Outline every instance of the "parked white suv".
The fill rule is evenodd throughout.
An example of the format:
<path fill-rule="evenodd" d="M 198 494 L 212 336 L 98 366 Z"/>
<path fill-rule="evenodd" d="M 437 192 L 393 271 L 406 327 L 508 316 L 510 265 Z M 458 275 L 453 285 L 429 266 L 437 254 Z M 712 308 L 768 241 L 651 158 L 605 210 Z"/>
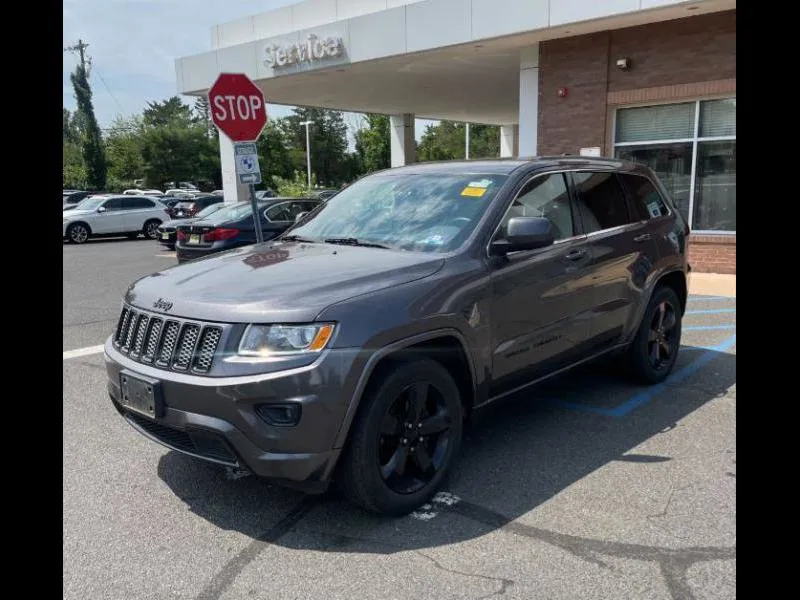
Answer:
<path fill-rule="evenodd" d="M 84 243 L 91 235 L 127 235 L 133 240 L 141 234 L 150 239 L 157 239 L 157 227 L 168 217 L 165 205 L 155 198 L 138 195 L 115 195 L 111 196 L 94 196 L 81 201 L 74 209 L 63 213 L 63 237 L 72 243 Z"/>

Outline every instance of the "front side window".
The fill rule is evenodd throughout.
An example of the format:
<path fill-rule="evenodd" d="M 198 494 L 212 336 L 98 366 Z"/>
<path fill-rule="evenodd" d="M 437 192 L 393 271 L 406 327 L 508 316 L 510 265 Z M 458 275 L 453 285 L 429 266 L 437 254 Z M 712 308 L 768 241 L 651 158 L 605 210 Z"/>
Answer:
<path fill-rule="evenodd" d="M 627 174 L 619 174 L 628 190 L 631 200 L 631 208 L 634 212 L 633 219 L 640 220 L 647 220 L 667 215 L 669 212 L 664 202 L 659 193 L 651 181 L 647 178 L 639 175 Z"/>
<path fill-rule="evenodd" d="M 564 239 L 575 235 L 572 212 L 567 186 L 563 174 L 557 173 L 537 177 L 525 185 L 513 202 L 503 219 L 498 235 L 502 238 L 505 234 L 506 228 L 509 220 L 514 217 L 545 217 L 551 221 L 555 240 Z"/>
<path fill-rule="evenodd" d="M 615 172 L 575 172 L 573 177 L 583 224 L 586 233 L 608 229 L 624 225 L 630 222 L 626 198 Z"/>
<path fill-rule="evenodd" d="M 308 220 L 298 227 L 292 229 L 290 234 L 317 241 L 335 238 L 354 238 L 359 241 L 379 244 L 398 249 L 425 252 L 447 252 L 458 248 L 472 233 L 508 175 L 493 173 L 425 172 L 389 171 L 368 176 L 349 186 L 331 198 Z"/>
<path fill-rule="evenodd" d="M 647 165 L 657 174 L 678 208 L 694 231 L 736 232 L 736 97 L 683 103 L 620 109 L 616 112 L 615 153 L 617 157 Z"/>
<path fill-rule="evenodd" d="M 103 205 L 107 211 L 120 211 L 123 207 L 121 198 L 113 198 L 105 201 Z"/>

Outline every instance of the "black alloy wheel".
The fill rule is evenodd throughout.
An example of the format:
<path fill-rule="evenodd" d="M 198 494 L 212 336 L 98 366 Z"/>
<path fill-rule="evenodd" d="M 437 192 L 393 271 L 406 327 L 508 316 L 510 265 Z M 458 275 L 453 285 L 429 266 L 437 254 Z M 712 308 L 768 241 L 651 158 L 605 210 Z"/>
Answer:
<path fill-rule="evenodd" d="M 393 491 L 400 494 L 414 493 L 427 486 L 443 466 L 450 440 L 450 433 L 453 417 L 449 411 L 441 390 L 431 381 L 418 381 L 402 390 L 390 404 L 381 422 L 377 460 L 383 482 Z"/>
<path fill-rule="evenodd" d="M 673 355 L 677 352 L 678 346 L 676 340 L 677 326 L 676 307 L 666 298 L 659 303 L 651 319 L 647 345 L 648 357 L 651 367 L 658 372 L 672 365 Z"/>
<path fill-rule="evenodd" d="M 643 316 L 639 329 L 626 354 L 626 363 L 632 377 L 636 382 L 644 384 L 655 384 L 664 380 L 671 372 L 675 364 L 680 347 L 682 307 L 675 291 L 671 287 L 659 286 L 654 291 Z"/>

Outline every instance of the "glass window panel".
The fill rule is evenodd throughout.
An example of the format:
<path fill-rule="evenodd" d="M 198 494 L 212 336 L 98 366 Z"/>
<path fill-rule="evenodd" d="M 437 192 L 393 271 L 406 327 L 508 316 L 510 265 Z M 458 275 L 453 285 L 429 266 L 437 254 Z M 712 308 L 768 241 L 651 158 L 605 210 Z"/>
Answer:
<path fill-rule="evenodd" d="M 500 237 L 504 237 L 510 218 L 527 216 L 548 218 L 552 224 L 554 236 L 556 240 L 568 238 L 574 235 L 572 212 L 568 191 L 563 175 L 559 173 L 536 178 L 525 187 L 514 201 L 505 216 L 501 224 Z"/>
<path fill-rule="evenodd" d="M 667 215 L 668 210 L 654 185 L 646 177 L 630 174 L 619 174 L 619 177 L 624 181 L 629 193 L 636 218 L 640 220 L 647 220 Z"/>
<path fill-rule="evenodd" d="M 700 105 L 700 137 L 736 136 L 736 98 L 706 101 L 702 101 Z"/>
<path fill-rule="evenodd" d="M 627 224 L 631 221 L 626 200 L 615 173 L 611 172 L 579 172 L 572 175 L 578 194 L 578 204 L 586 234 Z"/>
<path fill-rule="evenodd" d="M 692 157 L 692 143 L 657 144 L 627 147 L 617 147 L 616 152 L 617 157 L 646 165 L 655 172 L 670 195 L 677 208 L 686 219 L 688 219 Z"/>
<path fill-rule="evenodd" d="M 698 146 L 693 223 L 691 228 L 698 230 L 736 231 L 736 141 L 699 142 Z"/>
<path fill-rule="evenodd" d="M 616 143 L 643 141 L 694 138 L 695 102 L 624 109 L 617 110 L 616 121 Z"/>

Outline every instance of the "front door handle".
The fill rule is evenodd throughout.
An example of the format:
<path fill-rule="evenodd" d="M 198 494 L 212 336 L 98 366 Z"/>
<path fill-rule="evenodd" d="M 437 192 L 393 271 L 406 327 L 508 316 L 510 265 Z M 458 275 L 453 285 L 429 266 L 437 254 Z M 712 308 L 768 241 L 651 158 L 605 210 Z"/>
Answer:
<path fill-rule="evenodd" d="M 566 260 L 575 261 L 581 259 L 587 255 L 586 249 L 577 249 L 571 251 L 565 255 Z"/>
<path fill-rule="evenodd" d="M 633 238 L 633 241 L 639 243 L 651 240 L 654 236 L 650 233 L 646 233 L 640 235 Z"/>

